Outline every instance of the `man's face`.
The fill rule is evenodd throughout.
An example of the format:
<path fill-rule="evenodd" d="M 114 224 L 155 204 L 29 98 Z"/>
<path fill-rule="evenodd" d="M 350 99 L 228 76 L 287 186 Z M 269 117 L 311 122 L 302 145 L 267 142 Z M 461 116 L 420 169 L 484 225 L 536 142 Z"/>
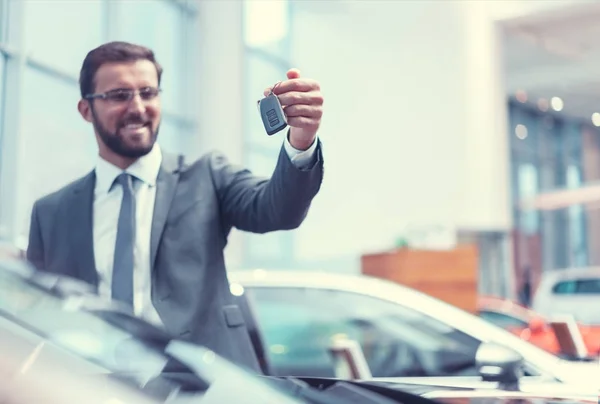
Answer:
<path fill-rule="evenodd" d="M 93 123 L 98 140 L 107 148 L 119 156 L 130 158 L 138 158 L 150 152 L 157 138 L 161 117 L 160 97 L 152 92 L 158 88 L 158 78 L 156 69 L 153 63 L 147 60 L 140 60 L 135 62 L 119 63 L 108 63 L 101 66 L 95 74 L 95 94 L 107 93 L 112 94 L 106 98 L 98 98 L 80 103 L 80 111 L 86 120 Z M 141 92 L 128 99 L 125 95 L 132 90 Z"/>

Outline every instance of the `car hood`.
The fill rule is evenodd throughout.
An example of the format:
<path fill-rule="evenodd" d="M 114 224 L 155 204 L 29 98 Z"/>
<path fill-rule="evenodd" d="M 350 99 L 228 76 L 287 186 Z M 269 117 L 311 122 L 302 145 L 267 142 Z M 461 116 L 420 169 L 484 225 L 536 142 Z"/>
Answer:
<path fill-rule="evenodd" d="M 580 386 L 588 391 L 591 387 L 597 392 L 600 387 L 600 361 L 598 360 L 587 362 L 579 362 L 563 361 L 557 366 L 558 376 L 565 384 Z"/>
<path fill-rule="evenodd" d="M 217 355 L 212 351 L 200 346 L 179 340 L 172 340 L 166 348 L 166 352 L 187 365 L 200 377 L 211 385 L 201 400 L 207 404 L 214 403 L 239 402 L 241 396 L 240 392 L 258 402 L 276 402 L 280 404 L 302 404 L 302 400 L 285 394 L 275 389 L 257 378 L 251 373 L 230 363 Z M 235 381 L 235 388 L 231 388 L 231 382 Z"/>

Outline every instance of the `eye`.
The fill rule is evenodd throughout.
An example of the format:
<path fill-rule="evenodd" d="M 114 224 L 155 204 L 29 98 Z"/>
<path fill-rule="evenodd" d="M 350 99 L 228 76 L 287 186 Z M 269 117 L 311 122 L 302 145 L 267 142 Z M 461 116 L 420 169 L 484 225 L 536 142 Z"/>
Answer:
<path fill-rule="evenodd" d="M 133 92 L 132 90 L 120 89 L 116 89 L 118 90 L 113 90 L 106 93 L 106 98 L 111 101 L 122 102 L 126 101 L 132 98 Z"/>
<path fill-rule="evenodd" d="M 149 100 L 157 96 L 159 91 L 158 89 L 151 87 L 142 88 L 139 92 L 141 98 L 145 100 Z"/>

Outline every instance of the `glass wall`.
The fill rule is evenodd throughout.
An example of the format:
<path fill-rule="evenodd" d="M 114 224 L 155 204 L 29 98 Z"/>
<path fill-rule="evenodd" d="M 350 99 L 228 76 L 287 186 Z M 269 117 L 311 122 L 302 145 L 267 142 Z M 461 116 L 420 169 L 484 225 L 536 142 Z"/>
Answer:
<path fill-rule="evenodd" d="M 271 2 L 248 0 L 244 2 L 244 93 L 246 109 L 244 113 L 244 164 L 256 174 L 270 176 L 275 166 L 285 135 L 285 130 L 272 136 L 266 134 L 255 103 L 262 98 L 265 88 L 285 79 L 287 70 L 292 67 L 290 57 L 291 5 L 286 1 Z M 255 266 L 281 268 L 288 266 L 293 260 L 294 231 L 283 231 L 262 235 L 244 234 L 244 255 L 242 265 L 251 268 Z"/>
<path fill-rule="evenodd" d="M 553 192 L 578 188 L 591 179 L 585 179 L 584 170 L 583 123 L 512 99 L 509 104 L 512 189 L 515 225 L 514 238 L 514 249 L 517 289 L 528 279 L 534 284 L 543 270 L 547 270 L 588 265 L 589 259 L 587 227 L 588 223 L 588 211 L 581 205 L 576 204 L 558 207 L 536 205 L 532 208 L 524 205 L 524 201 L 530 201 Z"/>
<path fill-rule="evenodd" d="M 8 173 L 0 172 L 4 191 L 17 195 L 11 208 L 3 195 L 2 219 L 4 228 L 11 227 L 11 235 L 26 236 L 31 205 L 35 199 L 58 188 L 92 168 L 96 154 L 96 145 L 91 126 L 81 118 L 77 110 L 79 97 L 78 76 L 82 61 L 91 49 L 109 40 L 123 40 L 145 45 L 153 49 L 164 70 L 163 81 L 163 120 L 158 142 L 168 151 L 185 153 L 191 150 L 197 115 L 187 101 L 184 90 L 193 79 L 190 73 L 196 69 L 191 65 L 195 57 L 190 35 L 197 11 L 188 2 L 173 0 L 92 0 L 4 1 L 0 19 L 0 77 L 7 75 L 11 86 L 2 86 L 4 79 L 0 82 L 0 116 L 10 117 L 2 122 L 0 158 L 10 158 L 15 153 L 17 157 L 11 168 L 19 173 L 18 186 L 12 184 Z"/>
<path fill-rule="evenodd" d="M 5 67 L 6 55 L 0 47 L 0 123 L 4 120 L 3 114 L 4 110 L 3 106 L 4 104 L 4 91 L 3 91 L 5 80 Z M 0 125 L 0 157 L 2 154 L 2 125 Z M 0 7 L 2 3 L 0 0 Z M 0 174 L 1 176 L 1 171 Z"/>

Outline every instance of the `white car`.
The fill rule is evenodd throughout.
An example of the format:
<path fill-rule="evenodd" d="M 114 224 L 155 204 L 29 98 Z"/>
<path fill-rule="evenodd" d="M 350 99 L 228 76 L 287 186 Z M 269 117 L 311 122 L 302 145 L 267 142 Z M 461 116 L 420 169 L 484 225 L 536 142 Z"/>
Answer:
<path fill-rule="evenodd" d="M 335 274 L 321 272 L 287 271 L 244 270 L 229 272 L 232 294 L 243 297 L 256 324 L 248 324 L 251 334 L 263 347 L 259 355 L 267 373 L 277 375 L 334 377 L 336 373 L 329 355 L 329 349 L 336 338 L 347 338 L 357 341 L 361 346 L 372 375 L 375 379 L 459 387 L 497 388 L 498 382 L 483 380 L 474 360 L 481 343 L 488 342 L 504 345 L 522 356 L 524 372 L 520 385 L 538 387 L 542 384 L 553 390 L 563 390 L 580 394 L 597 394 L 600 378 L 600 367 L 598 363 L 565 361 L 474 315 L 427 295 L 392 282 L 367 276 Z"/>
<path fill-rule="evenodd" d="M 600 268 L 577 268 L 549 271 L 544 273 L 534 296 L 532 306 L 534 310 L 547 317 L 560 316 L 564 315 L 573 316 L 578 323 L 589 325 L 600 325 L 600 281 Z"/>

